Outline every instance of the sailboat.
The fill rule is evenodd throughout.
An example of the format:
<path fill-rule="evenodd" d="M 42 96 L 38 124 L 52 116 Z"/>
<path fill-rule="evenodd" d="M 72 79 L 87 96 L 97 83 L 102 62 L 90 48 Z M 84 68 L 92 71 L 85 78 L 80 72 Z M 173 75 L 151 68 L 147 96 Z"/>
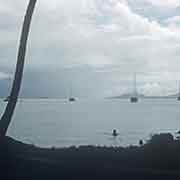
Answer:
<path fill-rule="evenodd" d="M 177 100 L 180 101 L 180 80 L 179 83 L 179 90 Z"/>
<path fill-rule="evenodd" d="M 70 97 L 69 100 L 71 102 L 75 101 L 77 100 L 73 97 Z"/>
<path fill-rule="evenodd" d="M 8 102 L 10 99 L 10 95 L 8 96 L 3 99 L 4 102 Z M 9 78 L 9 83 L 7 84 L 10 84 L 11 78 Z M 9 88 L 10 88 L 10 87 L 9 86 Z"/>
<path fill-rule="evenodd" d="M 70 93 L 69 101 L 72 102 L 76 101 L 75 97 L 72 96 L 72 88 L 71 86 Z"/>
<path fill-rule="evenodd" d="M 2 101 L 7 102 L 8 102 L 10 98 L 10 96 L 7 97 Z"/>
<path fill-rule="evenodd" d="M 138 97 L 136 83 L 136 73 L 134 76 L 134 85 L 133 90 L 134 88 L 132 96 L 130 98 L 130 102 L 133 103 L 137 103 L 138 101 Z"/>

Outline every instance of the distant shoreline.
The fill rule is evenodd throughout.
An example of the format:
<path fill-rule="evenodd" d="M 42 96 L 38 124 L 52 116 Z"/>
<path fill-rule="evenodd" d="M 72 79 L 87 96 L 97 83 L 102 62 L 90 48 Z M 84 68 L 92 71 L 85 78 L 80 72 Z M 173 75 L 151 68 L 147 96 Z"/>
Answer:
<path fill-rule="evenodd" d="M 66 97 L 68 98 L 53 97 L 20 97 L 17 99 L 25 99 L 29 100 L 27 99 L 31 100 L 35 99 L 39 100 L 37 99 L 46 100 L 51 100 L 55 99 L 62 100 L 67 100 L 70 98 Z M 110 97 L 89 97 L 85 98 L 87 97 L 77 98 L 80 99 L 128 99 L 132 96 L 127 97 L 121 96 L 114 96 Z M 141 96 L 137 98 L 142 99 L 177 99 L 178 95 L 177 97 L 165 96 L 145 96 L 141 97 Z M 0 97 L 0 101 L 1 100 L 7 99 L 4 97 Z"/>
<path fill-rule="evenodd" d="M 179 97 L 177 96 L 136 96 L 140 99 L 176 99 Z M 123 96 L 117 96 L 107 97 L 107 99 L 128 99 L 132 96 L 125 96 L 121 95 Z"/>

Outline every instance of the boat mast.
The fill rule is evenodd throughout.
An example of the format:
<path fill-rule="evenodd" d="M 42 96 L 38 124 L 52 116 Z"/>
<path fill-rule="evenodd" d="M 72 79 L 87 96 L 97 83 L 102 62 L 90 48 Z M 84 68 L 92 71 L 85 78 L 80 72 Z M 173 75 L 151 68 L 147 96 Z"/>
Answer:
<path fill-rule="evenodd" d="M 70 97 L 69 95 L 70 99 L 72 96 L 72 84 L 70 84 L 70 95 L 69 93 Z"/>
<path fill-rule="evenodd" d="M 136 77 L 136 73 L 134 73 L 134 80 L 133 84 L 134 82 L 133 89 L 133 95 L 136 96 L 137 96 L 137 87 L 136 80 L 137 82 Z"/>

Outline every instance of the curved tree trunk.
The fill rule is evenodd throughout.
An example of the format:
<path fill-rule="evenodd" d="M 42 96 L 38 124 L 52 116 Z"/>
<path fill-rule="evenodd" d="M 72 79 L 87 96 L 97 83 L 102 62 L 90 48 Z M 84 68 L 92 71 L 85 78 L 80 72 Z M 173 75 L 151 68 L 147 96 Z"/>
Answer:
<path fill-rule="evenodd" d="M 35 6 L 37 0 L 30 0 L 24 20 L 22 32 L 20 42 L 17 60 L 16 70 L 12 88 L 10 95 L 9 100 L 4 113 L 2 116 L 0 123 L 0 138 L 4 137 L 6 134 L 12 118 L 16 105 L 20 90 L 23 73 L 25 57 L 26 53 L 26 49 L 29 32 L 31 21 Z"/>

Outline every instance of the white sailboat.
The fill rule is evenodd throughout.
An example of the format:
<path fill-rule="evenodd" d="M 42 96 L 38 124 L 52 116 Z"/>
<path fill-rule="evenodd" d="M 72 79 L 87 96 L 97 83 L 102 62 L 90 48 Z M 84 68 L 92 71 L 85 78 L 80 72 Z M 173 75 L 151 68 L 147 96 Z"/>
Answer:
<path fill-rule="evenodd" d="M 76 101 L 75 97 L 72 96 L 72 87 L 71 85 L 70 92 L 69 101 L 72 102 Z"/>
<path fill-rule="evenodd" d="M 136 74 L 134 74 L 133 87 L 133 92 L 131 97 L 130 98 L 130 102 L 133 103 L 137 103 L 138 101 L 138 95 L 137 91 L 136 78 Z"/>

